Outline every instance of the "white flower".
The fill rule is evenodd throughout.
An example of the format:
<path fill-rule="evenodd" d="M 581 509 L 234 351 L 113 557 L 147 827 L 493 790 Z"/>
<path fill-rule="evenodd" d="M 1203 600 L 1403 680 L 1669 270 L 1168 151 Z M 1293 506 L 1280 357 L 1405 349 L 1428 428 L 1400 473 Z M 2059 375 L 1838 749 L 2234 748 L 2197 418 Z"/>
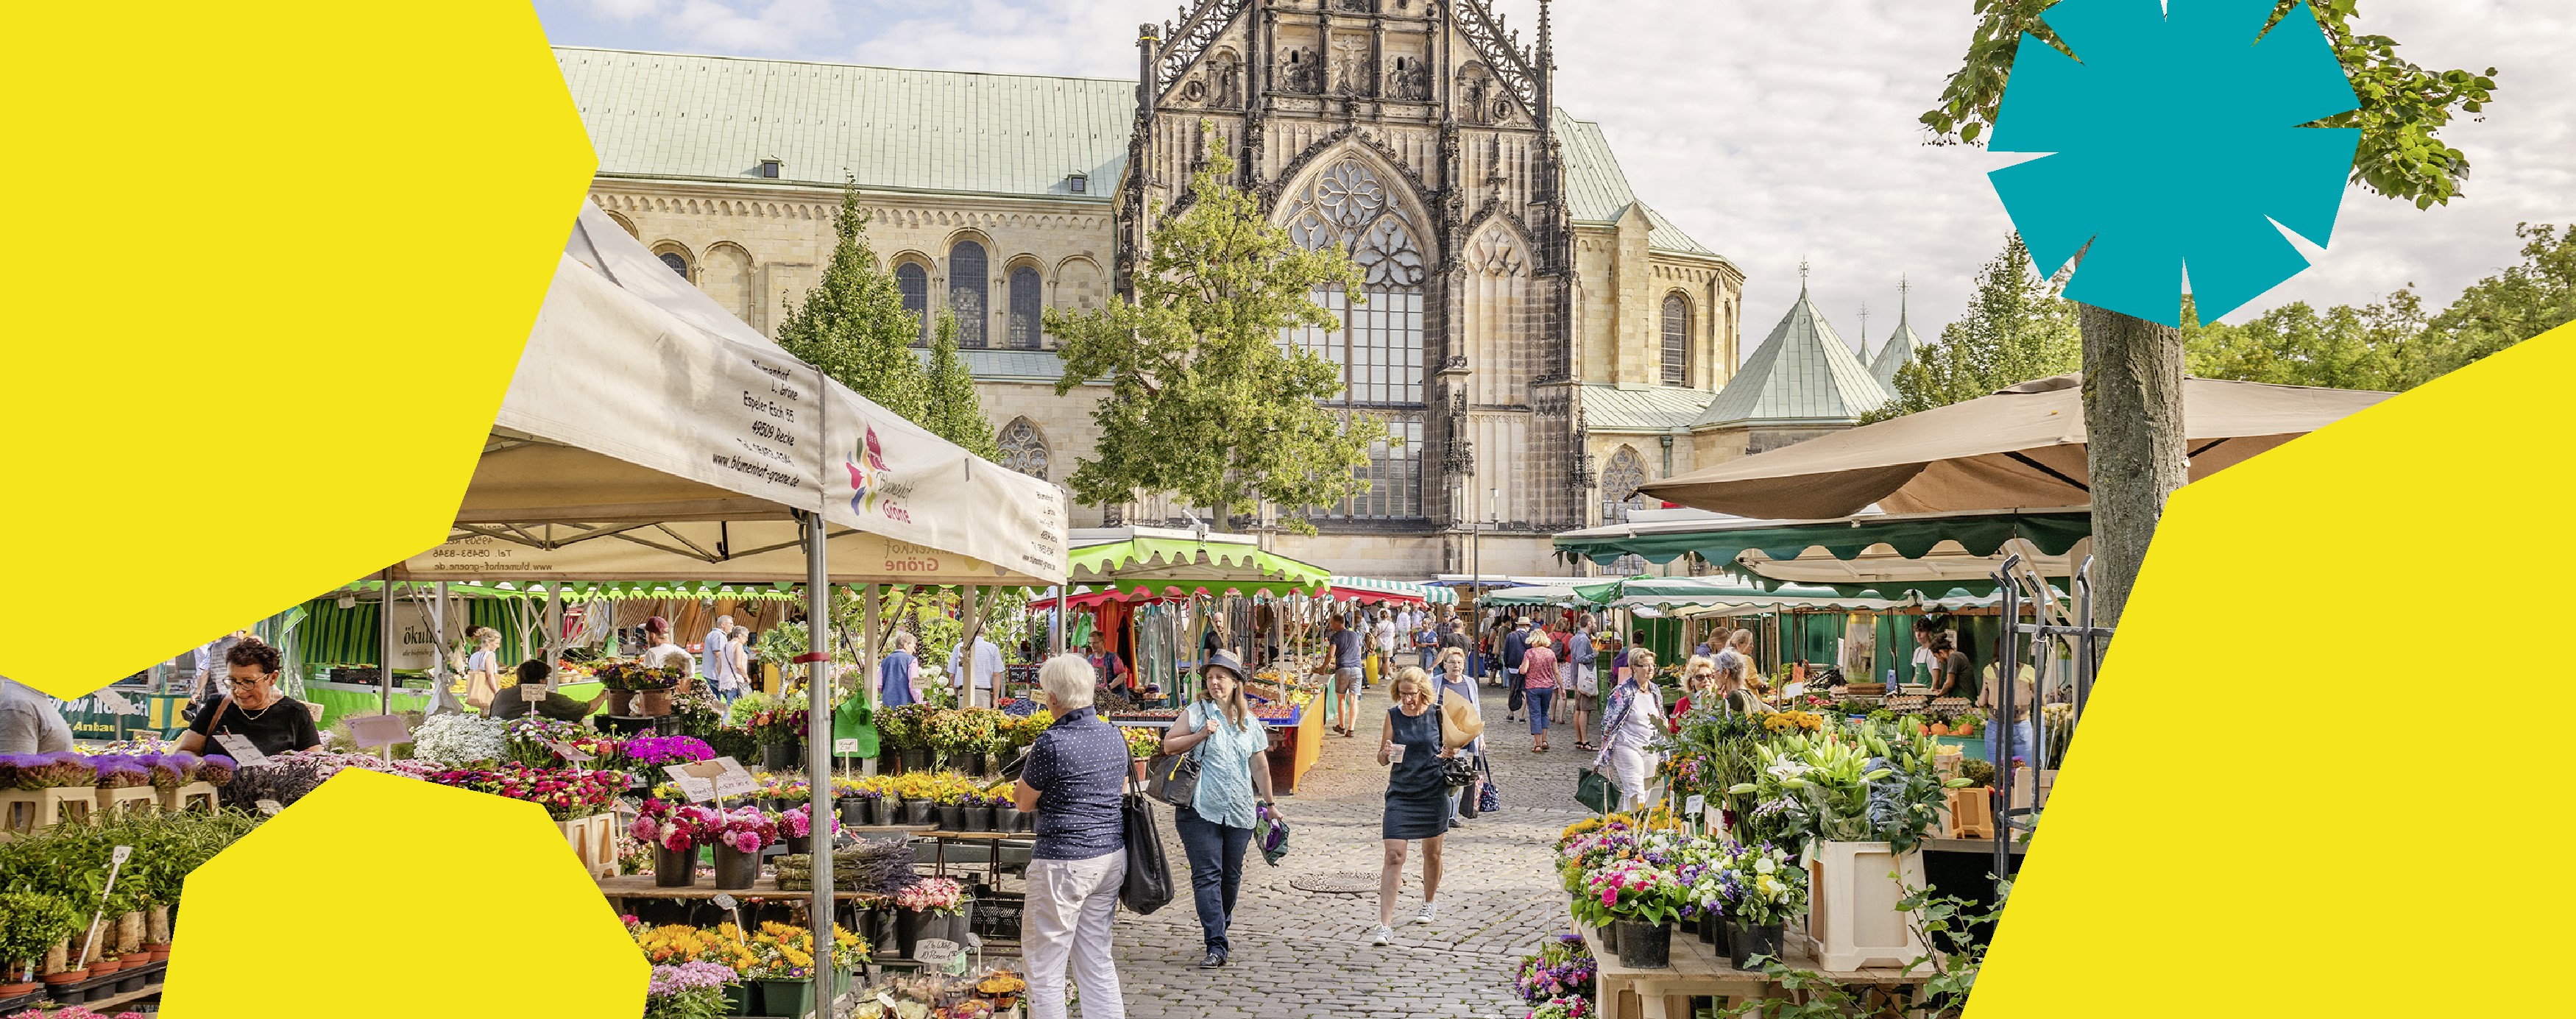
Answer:
<path fill-rule="evenodd" d="M 414 757 L 445 766 L 454 767 L 499 760 L 507 754 L 506 722 L 488 717 L 458 713 L 431 715 L 414 734 Z"/>
<path fill-rule="evenodd" d="M 1777 870 L 1777 865 L 1769 856 L 1761 856 L 1754 859 L 1754 870 L 1761 875 L 1771 875 Z"/>

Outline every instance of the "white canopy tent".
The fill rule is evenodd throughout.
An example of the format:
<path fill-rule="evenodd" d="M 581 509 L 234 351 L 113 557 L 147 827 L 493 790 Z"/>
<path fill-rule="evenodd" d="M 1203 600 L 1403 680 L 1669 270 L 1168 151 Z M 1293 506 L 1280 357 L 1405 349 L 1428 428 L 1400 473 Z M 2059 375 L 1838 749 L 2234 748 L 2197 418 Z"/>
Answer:
<path fill-rule="evenodd" d="M 828 662 L 831 583 L 1062 585 L 1067 574 L 1065 510 L 1056 486 L 989 463 L 876 405 L 787 353 L 675 274 L 599 209 L 584 203 L 447 542 L 386 572 L 388 580 L 658 580 L 797 581 L 807 585 L 811 661 Z M 808 770 L 816 817 L 830 814 L 831 683 L 809 684 Z M 815 854 L 812 915 L 819 944 L 832 937 L 831 853 Z M 832 1002 L 836 991 L 827 971 L 817 973 L 817 1000 Z"/>

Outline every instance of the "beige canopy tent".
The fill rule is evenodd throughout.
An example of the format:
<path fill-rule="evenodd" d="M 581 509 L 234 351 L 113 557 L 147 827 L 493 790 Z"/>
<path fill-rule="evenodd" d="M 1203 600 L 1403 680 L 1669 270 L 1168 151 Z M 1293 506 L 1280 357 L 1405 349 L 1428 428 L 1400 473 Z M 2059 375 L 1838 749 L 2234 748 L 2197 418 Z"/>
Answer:
<path fill-rule="evenodd" d="M 1061 585 L 1067 573 L 1064 505 L 1054 485 L 991 464 L 874 404 L 790 355 L 680 278 L 597 208 L 584 203 L 447 543 L 386 572 L 388 579 L 797 581 L 806 584 L 811 661 L 829 661 L 829 587 L 833 582 Z M 816 817 L 830 813 L 831 683 L 809 684 L 808 774 Z M 831 853 L 815 855 L 812 915 L 818 943 L 832 937 Z M 817 1000 L 836 1000 L 829 970 L 816 973 Z"/>
<path fill-rule="evenodd" d="M 2088 505 L 2085 421 L 2078 375 L 2062 375 L 2012 386 L 1986 397 L 1850 429 L 1641 486 L 1638 491 L 1669 502 L 1748 517 L 1811 520 L 1850 516 L 1875 503 L 1892 515 Z M 2379 402 L 2392 394 L 2192 378 L 2186 380 L 2184 433 L 2194 481 Z"/>

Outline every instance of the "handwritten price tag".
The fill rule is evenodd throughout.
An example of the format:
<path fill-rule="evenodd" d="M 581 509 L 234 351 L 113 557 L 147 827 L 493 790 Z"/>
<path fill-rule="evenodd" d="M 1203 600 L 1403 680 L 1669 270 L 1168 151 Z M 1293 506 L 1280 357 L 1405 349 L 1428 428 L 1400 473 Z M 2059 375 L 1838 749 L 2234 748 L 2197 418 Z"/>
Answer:
<path fill-rule="evenodd" d="M 558 756 L 569 762 L 578 763 L 588 762 L 594 760 L 594 756 L 580 749 L 567 741 L 550 741 L 550 746 Z"/>
<path fill-rule="evenodd" d="M 403 743 L 411 738 L 406 721 L 402 716 L 388 714 L 350 717 L 346 720 L 356 746 L 363 748 L 374 748 Z"/>
<path fill-rule="evenodd" d="M 837 739 L 834 744 L 835 755 L 852 756 L 859 754 L 859 740 L 852 738 L 847 739 Z"/>
<path fill-rule="evenodd" d="M 268 756 L 245 736 L 229 733 L 215 735 L 214 739 L 242 768 L 262 765 L 268 762 Z"/>
<path fill-rule="evenodd" d="M 522 684 L 517 687 L 521 698 L 525 702 L 534 703 L 546 701 L 549 691 L 541 685 Z"/>
<path fill-rule="evenodd" d="M 917 941 L 913 955 L 914 960 L 926 967 L 944 967 L 959 958 L 962 948 L 958 943 L 943 939 L 925 938 Z"/>
<path fill-rule="evenodd" d="M 713 784 L 718 796 L 738 796 L 749 795 L 758 790 L 758 781 L 733 757 L 722 757 L 713 762 L 723 769 L 713 779 Z"/>
<path fill-rule="evenodd" d="M 264 816 L 274 816 L 282 810 L 281 803 L 272 799 L 261 799 L 256 801 L 255 806 Z"/>
<path fill-rule="evenodd" d="M 1686 799 L 1684 813 L 1690 816 L 1697 816 L 1703 814 L 1705 807 L 1705 795 L 1694 794 Z"/>
<path fill-rule="evenodd" d="M 664 769 L 685 796 L 694 802 L 703 802 L 715 799 L 718 794 L 714 781 L 697 773 L 702 770 L 710 770 L 704 762 L 693 764 L 666 765 Z"/>

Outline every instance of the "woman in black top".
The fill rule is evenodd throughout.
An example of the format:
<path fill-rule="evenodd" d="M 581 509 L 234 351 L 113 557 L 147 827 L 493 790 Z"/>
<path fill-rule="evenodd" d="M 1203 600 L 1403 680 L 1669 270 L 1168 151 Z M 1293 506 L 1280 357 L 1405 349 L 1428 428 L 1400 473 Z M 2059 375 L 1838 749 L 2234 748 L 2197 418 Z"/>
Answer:
<path fill-rule="evenodd" d="M 1439 712 L 1433 707 L 1436 688 L 1432 679 L 1419 668 L 1405 667 L 1396 672 L 1391 691 L 1397 703 L 1387 710 L 1387 722 L 1377 757 L 1378 764 L 1391 766 L 1382 825 L 1383 858 L 1379 899 L 1379 923 L 1372 935 L 1373 944 L 1389 944 L 1408 840 L 1422 841 L 1424 902 L 1413 922 L 1427 924 L 1434 920 L 1434 904 L 1442 872 L 1442 838 L 1448 827 L 1450 802 L 1441 760 L 1454 754 L 1444 746 Z"/>
<path fill-rule="evenodd" d="M 321 742 L 313 717 L 305 705 L 283 695 L 276 684 L 281 658 L 278 650 L 255 637 L 245 637 L 227 652 L 230 694 L 201 711 L 178 742 L 181 752 L 229 755 L 234 752 L 213 737 L 232 734 L 245 738 L 265 756 L 318 747 Z"/>

